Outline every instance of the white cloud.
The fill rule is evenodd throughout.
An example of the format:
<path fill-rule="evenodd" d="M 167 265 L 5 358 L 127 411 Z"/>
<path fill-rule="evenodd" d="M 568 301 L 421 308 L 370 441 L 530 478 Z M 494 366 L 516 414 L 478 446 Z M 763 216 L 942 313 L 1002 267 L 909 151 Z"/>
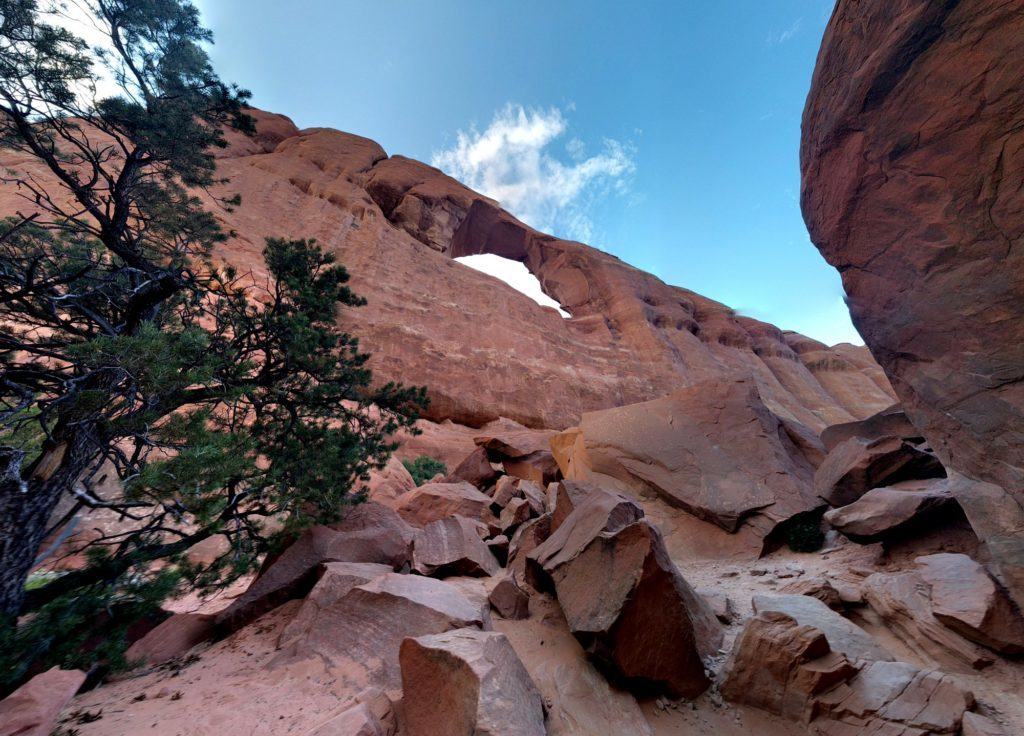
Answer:
<path fill-rule="evenodd" d="M 766 39 L 766 44 L 770 46 L 775 45 L 783 44 L 791 40 L 799 34 L 803 20 L 801 16 L 787 28 L 780 31 L 774 29 L 770 30 Z"/>
<path fill-rule="evenodd" d="M 589 212 L 599 198 L 609 192 L 624 193 L 628 190 L 628 180 L 635 169 L 632 146 L 612 139 L 604 139 L 600 153 L 588 156 L 583 142 L 573 137 L 565 147 L 571 161 L 558 160 L 551 152 L 552 144 L 568 131 L 568 124 L 560 109 L 537 110 L 509 104 L 498 112 L 488 127 L 482 132 L 473 127 L 459 132 L 454 147 L 433 153 L 432 164 L 474 189 L 498 201 L 507 209 L 525 222 L 541 230 L 581 240 L 593 238 L 594 228 Z"/>
<path fill-rule="evenodd" d="M 527 268 L 523 263 L 492 254 L 481 254 L 456 258 L 455 260 L 469 267 L 495 277 L 529 297 L 542 306 L 548 306 L 557 310 L 564 319 L 572 316 L 561 307 L 559 303 L 544 293 L 538 280 Z"/>

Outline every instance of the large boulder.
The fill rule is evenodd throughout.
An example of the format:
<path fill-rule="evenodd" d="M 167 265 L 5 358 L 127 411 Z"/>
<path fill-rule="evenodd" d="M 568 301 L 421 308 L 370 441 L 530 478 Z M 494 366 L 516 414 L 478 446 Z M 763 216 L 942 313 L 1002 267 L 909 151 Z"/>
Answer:
<path fill-rule="evenodd" d="M 506 619 L 523 619 L 529 616 L 530 595 L 521 588 L 513 575 L 508 575 L 493 587 L 488 597 L 491 606 L 502 617 Z"/>
<path fill-rule="evenodd" d="M 945 477 L 946 473 L 940 462 L 926 449 L 897 437 L 885 437 L 874 439 L 854 437 L 837 444 L 828 454 L 814 475 L 814 484 L 817 494 L 833 507 L 840 507 L 853 503 L 871 489 L 904 481 Z"/>
<path fill-rule="evenodd" d="M 553 441 L 564 476 L 575 481 L 599 481 L 608 477 L 640 494 L 654 491 L 669 503 L 732 533 L 743 524 L 756 526 L 761 537 L 767 536 L 778 524 L 820 505 L 811 484 L 814 469 L 787 433 L 780 419 L 767 407 L 753 378 L 725 378 L 680 389 L 662 399 L 585 414 L 578 428 Z"/>
<path fill-rule="evenodd" d="M 669 558 L 659 531 L 642 517 L 642 512 L 632 502 L 599 492 L 580 505 L 550 538 L 528 555 L 535 574 L 554 588 L 570 629 L 594 658 L 626 682 L 644 688 L 654 687 L 676 695 L 695 697 L 709 685 L 702 658 L 716 652 L 722 641 L 722 629 L 706 601 L 691 588 Z"/>
<path fill-rule="evenodd" d="M 959 508 L 948 486 L 946 479 L 930 479 L 922 481 L 906 481 L 889 486 L 871 489 L 851 504 L 825 512 L 824 520 L 835 529 L 850 538 L 858 541 L 871 542 L 901 534 L 929 523 L 946 512 L 959 513 Z"/>
<path fill-rule="evenodd" d="M 354 507 L 341 522 L 332 526 L 315 526 L 306 530 L 276 558 L 267 563 L 253 584 L 227 608 L 217 614 L 216 626 L 223 633 L 234 631 L 288 600 L 303 597 L 317 581 L 322 563 L 342 561 L 384 564 L 398 570 L 411 562 L 416 530 L 404 521 L 389 507 L 371 501 Z"/>
<path fill-rule="evenodd" d="M 450 575 L 487 576 L 496 574 L 500 568 L 498 562 L 481 537 L 477 521 L 458 516 L 453 516 L 428 523 L 416 537 L 413 558 L 413 567 L 419 574 L 437 577 L 445 577 Z"/>
<path fill-rule="evenodd" d="M 356 691 L 369 687 L 378 687 L 388 693 L 397 691 L 401 686 L 398 656 L 403 639 L 468 627 L 489 627 L 490 618 L 486 600 L 475 601 L 456 585 L 426 577 L 386 572 L 365 582 L 359 580 L 363 575 L 344 570 L 332 577 L 324 576 L 311 593 L 294 619 L 282 632 L 279 643 L 280 651 L 273 664 L 283 666 L 310 659 L 325 661 L 350 689 Z"/>
<path fill-rule="evenodd" d="M 919 557 L 915 561 L 920 576 L 929 587 L 933 615 L 944 624 L 966 638 L 1001 653 L 1015 655 L 1024 654 L 1024 617 L 1003 588 L 985 570 L 981 565 L 966 555 L 950 553 L 941 553 Z"/>
<path fill-rule="evenodd" d="M 804 114 L 801 154 L 803 212 L 814 244 L 841 273 L 854 324 L 889 377 L 908 414 L 946 465 L 975 481 L 993 485 L 1014 509 L 989 517 L 997 533 L 978 535 L 987 540 L 1020 535 L 1021 527 L 1001 524 L 1021 515 L 1024 504 L 1024 324 L 1024 191 L 1018 185 L 1024 173 L 1024 153 L 1019 126 L 1024 114 L 1024 92 L 1019 71 L 1024 63 L 1024 17 L 1018 4 L 992 0 L 867 2 L 840 0 L 826 30 Z M 996 562 L 1021 568 L 1021 548 L 989 547 Z M 1006 576 L 1020 603 L 1024 603 L 1024 578 Z M 969 498 L 960 499 L 970 520 L 977 518 Z"/>
<path fill-rule="evenodd" d="M 487 449 L 478 445 L 445 479 L 450 482 L 465 481 L 482 490 L 492 485 L 501 474 L 493 468 L 488 458 Z"/>
<path fill-rule="evenodd" d="M 86 674 L 77 670 L 63 670 L 55 667 L 32 678 L 0 702 L 0 736 L 49 736 L 56 731 L 57 718 L 85 681 Z"/>
<path fill-rule="evenodd" d="M 542 698 L 524 666 L 503 634 L 472 629 L 461 629 L 444 633 L 405 639 L 400 649 L 404 721 L 408 736 L 546 736 Z"/>
<path fill-rule="evenodd" d="M 856 437 L 872 440 L 887 437 L 898 437 L 904 439 L 921 441 L 922 437 L 920 431 L 915 428 L 900 405 L 894 405 L 865 419 L 833 425 L 821 432 L 820 439 L 826 452 L 831 452 L 836 446 L 849 439 Z"/>
<path fill-rule="evenodd" d="M 823 634 L 827 639 L 830 649 L 843 655 L 851 661 L 869 661 L 894 659 L 865 630 L 833 610 L 821 600 L 812 596 L 791 594 L 782 595 L 755 595 L 752 602 L 755 614 L 780 614 L 793 618 L 800 626 L 811 627 Z"/>
<path fill-rule="evenodd" d="M 468 518 L 493 522 L 494 518 L 489 509 L 491 499 L 468 482 L 461 481 L 453 483 L 426 483 L 397 499 L 395 508 L 400 516 L 412 525 L 422 528 L 434 521 L 456 515 Z"/>
<path fill-rule="evenodd" d="M 373 471 L 363 489 L 370 500 L 388 503 L 416 487 L 415 481 L 403 463 L 395 456 L 391 456 L 383 469 Z"/>
<path fill-rule="evenodd" d="M 215 634 L 215 616 L 211 614 L 197 613 L 175 613 L 148 632 L 129 647 L 125 656 L 129 662 L 139 662 L 148 666 L 155 666 L 184 655 L 194 647 L 213 638 Z"/>

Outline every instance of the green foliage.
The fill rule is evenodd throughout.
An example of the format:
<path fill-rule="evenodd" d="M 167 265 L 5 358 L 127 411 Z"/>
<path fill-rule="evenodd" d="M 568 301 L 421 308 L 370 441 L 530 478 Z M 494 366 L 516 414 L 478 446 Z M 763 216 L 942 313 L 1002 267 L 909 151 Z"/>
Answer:
<path fill-rule="evenodd" d="M 403 464 L 412 476 L 417 486 L 423 484 L 439 474 L 443 474 L 447 473 L 446 465 L 442 462 L 434 458 L 425 455 L 421 455 L 412 460 L 403 460 Z"/>
<path fill-rule="evenodd" d="M 821 528 L 821 514 L 805 514 L 794 518 L 787 526 L 785 530 L 785 538 L 787 546 L 794 552 L 813 552 L 819 550 L 824 543 L 824 534 Z"/>

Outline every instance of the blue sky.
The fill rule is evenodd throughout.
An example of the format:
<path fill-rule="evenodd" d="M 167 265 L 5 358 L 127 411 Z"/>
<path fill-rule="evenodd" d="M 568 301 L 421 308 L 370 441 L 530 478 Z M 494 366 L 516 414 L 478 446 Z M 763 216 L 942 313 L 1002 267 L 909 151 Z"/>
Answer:
<path fill-rule="evenodd" d="M 291 116 L 300 127 L 329 126 L 373 138 L 388 150 L 437 164 L 502 201 L 524 219 L 559 236 L 583 239 L 663 278 L 719 300 L 746 314 L 827 342 L 860 341 L 849 320 L 839 279 L 810 243 L 799 211 L 798 126 L 821 37 L 833 0 L 718 0 L 659 2 L 421 0 L 358 2 L 335 0 L 200 0 L 199 5 L 216 36 L 213 58 L 221 75 L 253 90 L 255 105 Z"/>

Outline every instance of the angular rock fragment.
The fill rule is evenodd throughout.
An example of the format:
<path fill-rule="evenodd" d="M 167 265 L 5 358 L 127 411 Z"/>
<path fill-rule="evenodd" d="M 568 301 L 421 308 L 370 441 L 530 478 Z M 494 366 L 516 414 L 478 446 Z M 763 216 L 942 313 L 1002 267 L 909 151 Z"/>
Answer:
<path fill-rule="evenodd" d="M 409 736 L 546 736 L 542 697 L 504 634 L 470 629 L 460 629 L 440 634 L 405 639 L 401 645 L 400 656 L 405 724 Z"/>
<path fill-rule="evenodd" d="M 906 480 L 916 480 L 945 477 L 945 470 L 933 454 L 898 437 L 885 437 L 869 440 L 857 436 L 837 444 L 814 474 L 814 486 L 818 495 L 833 507 L 841 507 L 853 503 L 871 489 L 893 484 Z"/>
<path fill-rule="evenodd" d="M 1008 736 L 1007 732 L 997 723 L 991 719 L 974 712 L 967 712 L 963 715 L 962 726 L 962 736 Z"/>
<path fill-rule="evenodd" d="M 965 638 L 1004 654 L 1017 655 L 1024 653 L 1024 618 L 1003 587 L 988 574 L 980 564 L 963 554 L 941 553 L 916 558 L 915 562 L 919 575 L 930 588 L 929 595 L 934 617 Z"/>
<path fill-rule="evenodd" d="M 659 531 L 642 518 L 642 512 L 634 503 L 611 494 L 596 494 L 580 505 L 554 534 L 529 554 L 530 564 L 537 576 L 548 579 L 555 590 L 569 627 L 591 655 L 628 683 L 638 687 L 659 689 L 673 694 L 692 697 L 702 692 L 709 684 L 701 657 L 713 654 L 722 642 L 722 629 L 707 603 L 690 587 L 669 558 Z"/>
<path fill-rule="evenodd" d="M 830 608 L 823 602 L 814 597 L 802 595 L 758 595 L 753 598 L 753 607 L 756 613 L 780 613 L 793 619 L 802 626 L 810 626 L 821 632 L 827 639 L 831 649 L 845 656 L 852 661 L 864 660 L 869 661 L 893 659 L 866 631 Z"/>
<path fill-rule="evenodd" d="M 396 691 L 401 685 L 398 655 L 400 644 L 406 638 L 439 633 L 459 628 L 491 626 L 486 600 L 475 602 L 455 585 L 423 576 L 388 573 L 361 584 L 355 585 L 339 594 L 332 584 L 314 588 L 293 621 L 282 632 L 279 644 L 280 651 L 271 666 L 285 665 L 308 659 L 320 659 L 329 664 L 345 686 L 354 691 L 376 686 L 387 692 Z"/>
<path fill-rule="evenodd" d="M 413 557 L 413 567 L 419 574 L 437 577 L 466 575 L 470 576 L 493 575 L 499 570 L 498 562 L 482 539 L 475 521 L 459 516 L 453 516 L 428 523 L 416 538 Z"/>
<path fill-rule="evenodd" d="M 717 619 L 724 624 L 730 624 L 736 619 L 736 612 L 730 598 L 724 593 L 720 591 L 705 589 L 698 589 L 698 594 L 705 600 Z"/>
<path fill-rule="evenodd" d="M 829 426 L 821 432 L 821 440 L 826 452 L 830 452 L 838 445 L 851 438 L 861 438 L 869 441 L 887 437 L 896 437 L 907 440 L 918 441 L 923 439 L 920 432 L 911 423 L 901 405 L 897 403 L 886 409 L 861 420 Z"/>
<path fill-rule="evenodd" d="M 514 577 L 510 575 L 502 579 L 492 590 L 488 598 L 492 607 L 501 616 L 506 619 L 522 619 L 529 617 L 529 608 L 530 598 L 528 594 L 520 588 Z"/>
<path fill-rule="evenodd" d="M 517 528 L 510 541 L 506 566 L 521 579 L 525 578 L 527 566 L 527 555 L 548 538 L 551 532 L 551 514 L 547 513 L 540 517 L 530 520 Z"/>
<path fill-rule="evenodd" d="M 959 508 L 948 487 L 946 479 L 931 479 L 920 481 L 906 481 L 888 486 L 871 489 L 851 504 L 825 512 L 824 520 L 841 533 L 854 540 L 868 542 L 904 533 L 913 527 L 928 523 L 937 518 L 944 512 L 955 511 Z"/>
<path fill-rule="evenodd" d="M 462 481 L 467 482 L 482 490 L 492 485 L 501 474 L 493 468 L 488 458 L 486 449 L 478 446 L 472 453 L 463 460 L 447 478 L 447 482 L 457 482 Z"/>
<path fill-rule="evenodd" d="M 215 616 L 211 614 L 193 613 L 175 613 L 132 644 L 124 654 L 129 662 L 139 662 L 148 666 L 155 666 L 184 655 L 195 646 L 213 638 L 215 633 Z"/>
<path fill-rule="evenodd" d="M 395 507 L 399 515 L 409 523 L 422 528 L 434 521 L 456 515 L 482 520 L 488 523 L 494 521 L 489 509 L 492 500 L 469 483 L 464 482 L 450 483 L 436 483 L 432 482 L 423 485 L 397 499 Z"/>
<path fill-rule="evenodd" d="M 524 498 L 518 497 L 510 500 L 503 510 L 499 518 L 499 525 L 503 532 L 507 534 L 513 532 L 515 528 L 530 518 L 532 511 L 529 502 Z"/>
<path fill-rule="evenodd" d="M 86 674 L 78 670 L 65 670 L 55 667 L 32 678 L 0 702 L 0 733 L 4 736 L 48 736 L 55 731 L 57 718 L 85 681 Z"/>

